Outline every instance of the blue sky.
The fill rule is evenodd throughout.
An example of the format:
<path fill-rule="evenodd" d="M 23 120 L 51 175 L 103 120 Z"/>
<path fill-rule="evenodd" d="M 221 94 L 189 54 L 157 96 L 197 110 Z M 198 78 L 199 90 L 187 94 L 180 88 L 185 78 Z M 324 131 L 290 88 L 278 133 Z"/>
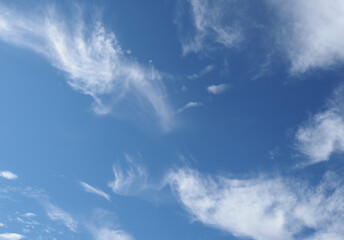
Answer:
<path fill-rule="evenodd" d="M 344 87 L 342 83 L 344 55 L 344 3 L 339 0 L 263 0 L 247 1 L 227 0 L 211 1 L 207 0 L 97 1 L 0 1 L 0 240 L 41 239 L 92 239 L 96 240 L 171 239 L 244 239 L 265 240 L 330 239 L 344 239 L 344 182 L 342 177 L 344 144 Z"/>

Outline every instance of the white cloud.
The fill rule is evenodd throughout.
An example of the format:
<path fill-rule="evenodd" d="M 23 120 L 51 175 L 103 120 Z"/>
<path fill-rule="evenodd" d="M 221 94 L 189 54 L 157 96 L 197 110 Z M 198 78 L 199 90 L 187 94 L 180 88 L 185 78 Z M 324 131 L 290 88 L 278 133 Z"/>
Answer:
<path fill-rule="evenodd" d="M 202 77 L 207 74 L 211 72 L 215 69 L 215 66 L 210 64 L 211 65 L 208 65 L 198 73 L 193 74 L 189 76 L 186 77 L 189 79 L 197 79 Z"/>
<path fill-rule="evenodd" d="M 344 153 L 344 101 L 343 102 L 344 85 L 337 88 L 334 94 L 330 100 L 328 100 L 325 111 L 319 113 L 314 116 L 304 125 L 299 128 L 296 134 L 296 147 L 303 153 L 309 157 L 310 161 L 309 163 L 315 163 L 328 160 L 333 153 Z"/>
<path fill-rule="evenodd" d="M 305 182 L 280 177 L 274 178 L 261 177 L 248 179 L 234 179 L 220 176 L 214 177 L 203 175 L 193 169 L 181 168 L 168 174 L 166 178 L 176 196 L 187 211 L 191 214 L 192 218 L 205 224 L 229 232 L 237 237 L 248 237 L 258 240 L 286 240 L 299 239 L 297 235 L 305 239 L 344 239 L 344 206 L 342 202 L 344 195 L 344 184 L 332 173 L 327 173 L 319 185 L 315 187 L 311 187 Z M 315 232 L 306 234 L 305 229 L 310 229 Z"/>
<path fill-rule="evenodd" d="M 19 177 L 15 174 L 9 171 L 0 171 L 0 177 L 6 178 L 6 179 L 10 180 L 14 180 L 18 178 Z"/>
<path fill-rule="evenodd" d="M 0 39 L 5 42 L 32 50 L 48 59 L 52 65 L 65 73 L 68 78 L 68 84 L 74 89 L 84 94 L 90 95 L 94 99 L 93 110 L 99 114 L 105 114 L 111 112 L 120 116 L 133 114 L 140 111 L 144 113 L 152 111 L 159 121 L 162 128 L 167 131 L 173 126 L 172 114 L 173 114 L 166 99 L 166 93 L 159 72 L 151 66 L 143 66 L 136 62 L 121 49 L 113 32 L 107 31 L 97 18 L 86 25 L 81 12 L 75 13 L 73 19 L 58 14 L 53 7 L 47 8 L 40 12 L 34 10 L 24 13 L 0 4 Z M 128 107 L 119 106 L 118 102 L 130 104 Z M 139 108 L 129 112 L 130 108 Z"/>
<path fill-rule="evenodd" d="M 148 175 L 146 169 L 141 165 L 137 162 L 135 160 L 132 156 L 125 154 L 126 167 L 124 169 L 120 164 L 116 164 L 113 166 L 114 180 L 107 185 L 111 188 L 114 193 L 122 195 L 131 195 L 141 191 L 148 187 L 147 183 L 147 179 Z"/>
<path fill-rule="evenodd" d="M 282 20 L 280 28 L 284 32 L 278 32 L 280 38 L 287 49 L 292 66 L 291 69 L 292 72 L 301 73 L 312 69 L 321 68 L 326 69 L 343 62 L 344 58 L 344 28 L 344 2 L 340 0 L 306 0 L 300 1 L 296 0 L 284 1 L 267 0 L 268 3 L 272 3 L 277 8 Z"/>
<path fill-rule="evenodd" d="M 92 219 L 92 223 L 87 224 L 86 226 L 90 232 L 93 236 L 95 240 L 134 240 L 134 238 L 128 233 L 122 229 L 116 224 L 115 223 L 114 219 L 116 219 L 116 217 L 113 213 L 103 209 L 95 209 L 93 215 Z"/>
<path fill-rule="evenodd" d="M 100 189 L 98 188 L 96 188 L 84 182 L 80 181 L 79 182 L 79 183 L 83 189 L 85 191 L 99 196 L 104 198 L 109 201 L 111 201 L 110 198 L 110 196 Z"/>
<path fill-rule="evenodd" d="M 2 233 L 4 234 L 0 234 L 0 240 L 19 240 L 24 238 L 24 236 L 20 234 L 14 233 Z"/>
<path fill-rule="evenodd" d="M 180 113 L 190 108 L 199 107 L 203 106 L 204 105 L 200 102 L 188 102 L 186 105 L 181 108 L 177 110 L 177 113 Z"/>
<path fill-rule="evenodd" d="M 22 216 L 28 217 L 26 218 L 31 218 L 36 216 L 36 214 L 29 212 L 27 213 L 26 213 Z"/>
<path fill-rule="evenodd" d="M 212 85 L 208 87 L 207 86 L 207 90 L 209 93 L 216 94 L 214 95 L 220 94 L 227 90 L 229 87 L 229 85 L 227 84 L 220 84 L 218 85 Z"/>
<path fill-rule="evenodd" d="M 189 0 L 187 8 L 183 3 L 180 8 L 175 21 L 180 29 L 181 33 L 181 41 L 183 53 L 185 55 L 191 52 L 199 53 L 200 52 L 208 49 L 207 47 L 209 43 L 219 44 L 228 48 L 239 42 L 241 39 L 241 35 L 239 29 L 232 19 L 228 19 L 228 16 L 235 11 L 233 11 L 233 5 L 228 4 L 233 1 L 220 0 L 216 1 L 202 0 Z M 191 20 L 193 24 L 193 30 L 186 28 L 186 24 L 182 21 L 183 17 L 182 11 L 189 8 L 190 8 Z"/>
<path fill-rule="evenodd" d="M 95 240 L 134 240 L 134 238 L 123 230 L 117 230 L 106 228 L 101 228 L 93 230 L 93 233 Z"/>
<path fill-rule="evenodd" d="M 0 222 L 0 227 L 4 227 L 5 226 L 4 223 Z"/>
<path fill-rule="evenodd" d="M 73 232 L 76 232 L 78 226 L 78 222 L 75 220 L 73 218 L 70 214 L 56 206 L 48 202 L 44 202 L 43 204 L 47 215 L 51 220 L 55 221 L 60 222 L 66 226 L 67 228 Z"/>

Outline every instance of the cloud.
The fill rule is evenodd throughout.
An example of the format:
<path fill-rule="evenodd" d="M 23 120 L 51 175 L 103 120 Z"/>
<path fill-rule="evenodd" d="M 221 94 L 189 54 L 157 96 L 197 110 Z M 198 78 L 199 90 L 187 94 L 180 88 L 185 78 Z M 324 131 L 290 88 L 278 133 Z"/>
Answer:
<path fill-rule="evenodd" d="M 193 74 L 189 76 L 186 77 L 189 79 L 197 79 L 202 77 L 207 74 L 211 72 L 215 69 L 215 66 L 213 65 L 208 65 L 198 73 Z"/>
<path fill-rule="evenodd" d="M 95 240 L 134 240 L 134 238 L 123 230 L 117 230 L 106 228 L 104 228 L 94 229 L 93 233 Z"/>
<path fill-rule="evenodd" d="M 205 224 L 228 232 L 237 237 L 247 237 L 259 240 L 268 240 L 317 239 L 344 239 L 344 206 L 341 202 L 344 196 L 344 186 L 342 180 L 333 173 L 327 173 L 316 187 L 310 187 L 306 182 L 281 177 L 269 178 L 265 176 L 246 179 L 237 179 L 220 176 L 214 177 L 202 174 L 197 171 L 187 168 L 182 168 L 170 172 L 166 178 L 176 196 L 184 207 L 190 214 L 192 218 Z"/>
<path fill-rule="evenodd" d="M 51 220 L 59 222 L 63 224 L 70 230 L 73 232 L 76 232 L 78 226 L 78 222 L 72 218 L 72 216 L 68 213 L 56 206 L 51 203 L 47 202 L 44 202 L 43 204 L 47 215 Z"/>
<path fill-rule="evenodd" d="M 26 218 L 31 218 L 36 216 L 36 214 L 29 212 L 27 213 L 26 213 L 22 216 L 28 217 Z"/>
<path fill-rule="evenodd" d="M 0 39 L 7 43 L 32 50 L 48 59 L 53 66 L 65 73 L 69 85 L 75 90 L 92 97 L 94 101 L 93 106 L 94 113 L 105 114 L 111 112 L 118 116 L 128 116 L 138 112 L 143 114 L 152 113 L 158 120 L 162 128 L 167 131 L 172 127 L 173 123 L 172 114 L 167 99 L 167 95 L 159 73 L 152 65 L 144 66 L 135 61 L 122 50 L 113 32 L 106 30 L 101 21 L 95 17 L 86 22 L 85 18 L 80 11 L 73 13 L 73 18 L 61 15 L 52 6 L 45 8 L 41 12 L 33 10 L 25 13 L 13 8 L 0 4 Z"/>
<path fill-rule="evenodd" d="M 19 177 L 15 174 L 9 171 L 0 171 L 0 177 L 6 178 L 6 179 L 10 180 L 14 180 L 18 178 Z"/>
<path fill-rule="evenodd" d="M 310 164 L 328 160 L 333 153 L 344 153 L 344 101 L 343 97 L 344 89 L 344 85 L 340 85 L 335 91 L 332 97 L 327 102 L 325 110 L 311 117 L 309 121 L 302 126 L 300 126 L 295 136 L 296 140 L 295 144 L 298 150 L 310 158 Z"/>
<path fill-rule="evenodd" d="M 0 227 L 4 227 L 5 226 L 1 221 L 0 223 Z"/>
<path fill-rule="evenodd" d="M 0 240 L 19 240 L 24 238 L 24 236 L 20 234 L 14 233 L 2 233 L 4 234 L 0 234 Z"/>
<path fill-rule="evenodd" d="M 220 0 L 216 1 L 202 0 L 190 0 L 185 3 L 180 3 L 180 4 L 175 21 L 180 31 L 183 54 L 185 55 L 191 52 L 199 53 L 200 52 L 208 49 L 209 45 L 217 44 L 229 48 L 238 43 L 241 39 L 240 31 L 236 23 L 232 19 L 228 19 L 229 13 L 234 13 L 233 9 L 233 1 Z M 192 23 L 192 29 L 187 28 L 188 24 L 185 23 L 183 11 L 188 11 L 187 14 L 190 14 L 190 20 Z"/>
<path fill-rule="evenodd" d="M 216 95 L 220 94 L 227 90 L 229 87 L 229 85 L 227 84 L 221 84 L 219 85 L 212 85 L 208 87 L 207 86 L 207 90 L 208 92 L 213 94 Z"/>
<path fill-rule="evenodd" d="M 279 29 L 283 30 L 277 33 L 279 34 L 278 38 L 287 50 L 291 64 L 291 71 L 295 73 L 301 73 L 318 68 L 327 69 L 342 63 L 344 59 L 344 32 L 339 30 L 344 28 L 344 2 L 340 0 L 306 0 L 300 1 L 296 0 L 282 1 L 266 0 L 276 8 L 281 19 Z"/>
<path fill-rule="evenodd" d="M 116 217 L 113 213 L 103 209 L 95 209 L 92 216 L 93 222 L 86 225 L 86 226 L 92 235 L 95 240 L 134 240 L 134 239 L 130 234 L 123 230 L 118 226 L 115 226 L 114 224 Z"/>
<path fill-rule="evenodd" d="M 148 175 L 146 169 L 141 165 L 137 162 L 135 160 L 131 155 L 125 154 L 126 167 L 124 168 L 119 164 L 113 164 L 114 181 L 109 182 L 108 186 L 111 188 L 114 193 L 121 195 L 132 195 L 137 193 L 147 188 L 148 187 L 147 182 Z"/>
<path fill-rule="evenodd" d="M 203 106 L 204 105 L 200 102 L 188 102 L 186 105 L 181 108 L 177 110 L 177 113 L 180 113 L 190 108 L 199 107 Z"/>
<path fill-rule="evenodd" d="M 84 191 L 97 195 L 104 198 L 109 201 L 111 201 L 110 198 L 110 196 L 100 189 L 93 187 L 90 185 L 84 182 L 80 181 L 79 182 L 79 183 Z"/>

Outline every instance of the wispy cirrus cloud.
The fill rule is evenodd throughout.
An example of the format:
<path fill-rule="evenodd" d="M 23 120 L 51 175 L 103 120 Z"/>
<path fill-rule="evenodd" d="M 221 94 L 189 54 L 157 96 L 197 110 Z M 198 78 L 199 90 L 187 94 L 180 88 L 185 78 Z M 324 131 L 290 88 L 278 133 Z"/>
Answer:
<path fill-rule="evenodd" d="M 229 85 L 227 84 L 221 84 L 217 85 L 212 85 L 207 87 L 207 91 L 212 94 L 217 95 L 222 93 L 229 89 Z"/>
<path fill-rule="evenodd" d="M 3 233 L 1 234 L 0 235 L 0 240 L 19 240 L 25 238 L 25 236 L 17 233 Z"/>
<path fill-rule="evenodd" d="M 66 74 L 68 84 L 75 90 L 92 97 L 94 101 L 92 108 L 98 114 L 106 114 L 111 112 L 118 116 L 131 115 L 137 112 L 155 116 L 163 129 L 167 131 L 173 127 L 173 113 L 167 100 L 167 95 L 159 73 L 153 66 L 143 66 L 122 51 L 114 33 L 105 29 L 100 19 L 94 18 L 87 22 L 82 13 L 76 9 L 76 13 L 72 18 L 61 14 L 53 7 L 49 6 L 38 11 L 34 10 L 28 12 L 21 11 L 12 6 L 0 4 L 0 39 L 6 43 L 32 50 L 48 59 L 52 65 Z M 129 112 L 129 108 L 137 110 Z"/>
<path fill-rule="evenodd" d="M 12 172 L 10 171 L 0 171 L 0 177 L 2 177 L 9 180 L 14 180 L 18 178 L 18 176 Z"/>
<path fill-rule="evenodd" d="M 100 189 L 92 186 L 82 181 L 80 181 L 78 182 L 84 191 L 90 193 L 97 195 L 109 201 L 111 201 L 110 196 L 106 193 Z"/>
<path fill-rule="evenodd" d="M 299 239 L 342 239 L 344 235 L 344 204 L 338 204 L 344 196 L 344 185 L 338 176 L 333 173 L 327 173 L 319 184 L 315 188 L 310 188 L 307 182 L 299 180 L 280 177 L 271 178 L 262 176 L 257 178 L 237 179 L 220 176 L 213 177 L 188 168 L 182 168 L 170 172 L 166 178 L 176 196 L 184 207 L 190 214 L 192 218 L 205 224 L 228 232 L 237 237 L 247 237 L 258 240 Z"/>
<path fill-rule="evenodd" d="M 209 65 L 208 65 L 199 72 L 191 75 L 187 76 L 188 79 L 196 79 L 200 78 L 209 73 L 213 71 L 214 71 L 215 67 L 216 66 L 211 64 Z"/>
<path fill-rule="evenodd" d="M 229 48 L 241 41 L 240 29 L 235 22 L 227 17 L 231 17 L 229 13 L 235 13 L 232 9 L 234 1 L 218 0 L 219 1 L 199 0 L 180 1 L 180 4 L 175 21 L 180 31 L 180 42 L 181 40 L 183 54 L 185 55 L 191 52 L 197 53 L 209 50 L 211 45 L 216 44 Z M 190 20 L 192 24 L 192 29 L 188 28 L 189 24 L 183 19 L 184 14 L 190 15 Z"/>
<path fill-rule="evenodd" d="M 182 107 L 178 109 L 176 113 L 181 113 L 188 109 L 192 108 L 199 107 L 203 106 L 203 103 L 199 102 L 189 102 Z"/>
<path fill-rule="evenodd" d="M 281 1 L 267 0 L 265 1 L 275 7 L 280 18 L 279 27 L 282 31 L 277 32 L 278 38 L 287 51 L 291 64 L 291 71 L 294 73 L 301 73 L 319 68 L 326 69 L 336 66 L 344 61 L 344 32 L 339 30 L 344 28 L 344 3 L 340 0 L 307 0 L 299 1 L 295 0 L 287 1 Z"/>
<path fill-rule="evenodd" d="M 127 154 L 125 154 L 125 164 L 120 164 L 118 163 L 113 165 L 114 180 L 109 182 L 108 186 L 111 188 L 114 193 L 122 195 L 132 195 L 144 190 L 148 187 L 147 181 L 148 179 L 148 174 L 145 167 L 136 161 L 134 157 Z"/>
<path fill-rule="evenodd" d="M 78 222 L 67 212 L 55 205 L 47 201 L 44 201 L 43 204 L 45 210 L 47 215 L 51 220 L 59 222 L 66 226 L 70 231 L 75 232 L 77 231 L 78 226 Z"/>
<path fill-rule="evenodd" d="M 298 150 L 310 158 L 308 164 L 317 163 L 323 161 L 327 161 L 333 153 L 344 153 L 344 101 L 343 97 L 344 91 L 344 85 L 340 85 L 334 92 L 333 96 L 328 100 L 324 111 L 318 113 L 311 117 L 307 123 L 299 127 L 295 136 L 296 140 L 295 144 Z"/>

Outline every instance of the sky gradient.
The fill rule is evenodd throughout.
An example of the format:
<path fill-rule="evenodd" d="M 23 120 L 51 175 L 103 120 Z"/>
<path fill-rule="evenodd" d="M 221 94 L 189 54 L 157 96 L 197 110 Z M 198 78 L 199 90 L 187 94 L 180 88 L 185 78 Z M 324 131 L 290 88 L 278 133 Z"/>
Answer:
<path fill-rule="evenodd" d="M 242 0 L 211 0 L 93 1 L 89 0 L 69 1 L 17 1 L 1 0 L 0 6 L 0 240 L 40 239 L 126 240 L 183 239 L 322 240 L 342 240 L 344 236 L 344 160 L 344 84 L 344 3 L 339 0 Z"/>

